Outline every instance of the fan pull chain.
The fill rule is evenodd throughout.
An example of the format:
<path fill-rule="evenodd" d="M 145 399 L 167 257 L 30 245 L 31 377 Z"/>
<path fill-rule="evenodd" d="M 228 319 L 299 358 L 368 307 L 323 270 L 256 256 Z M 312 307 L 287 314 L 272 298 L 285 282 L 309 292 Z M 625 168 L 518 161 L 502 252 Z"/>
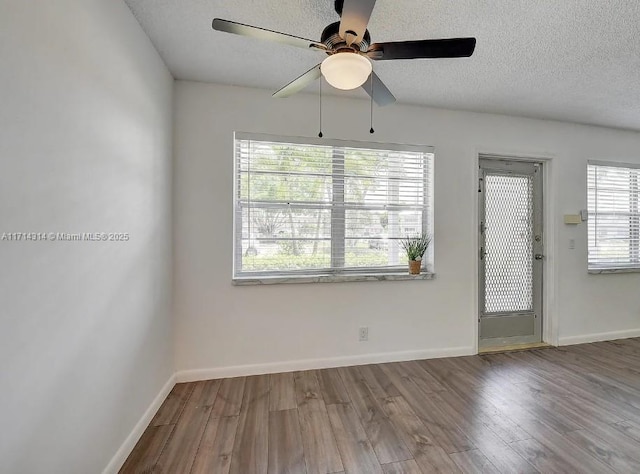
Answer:
<path fill-rule="evenodd" d="M 371 76 L 371 92 L 370 113 L 370 122 L 371 126 L 370 130 L 370 134 L 372 134 L 375 132 L 373 126 L 373 106 L 374 88 L 373 73 L 372 71 L 370 78 Z"/>
<path fill-rule="evenodd" d="M 323 137 L 322 128 L 322 77 L 321 75 L 319 82 L 319 132 L 318 137 L 321 138 Z"/>

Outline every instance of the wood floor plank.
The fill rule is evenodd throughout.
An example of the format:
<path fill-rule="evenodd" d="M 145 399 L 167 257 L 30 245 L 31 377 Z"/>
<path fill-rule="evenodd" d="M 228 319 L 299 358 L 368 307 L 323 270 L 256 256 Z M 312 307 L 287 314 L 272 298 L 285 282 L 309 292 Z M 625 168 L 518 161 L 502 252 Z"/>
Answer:
<path fill-rule="evenodd" d="M 626 402 L 628 398 L 625 394 L 621 394 L 615 387 L 609 387 L 604 384 L 600 384 L 586 378 L 585 374 L 589 374 L 589 366 L 585 367 L 581 370 L 571 365 L 567 365 L 560 351 L 549 351 L 543 352 L 533 351 L 529 356 L 536 359 L 530 363 L 539 364 L 533 370 L 536 375 L 553 383 L 555 382 L 569 391 L 594 401 L 598 404 L 617 413 L 640 421 L 640 411 L 637 407 L 629 406 Z M 545 373 L 545 369 L 549 369 L 549 373 Z"/>
<path fill-rule="evenodd" d="M 541 473 L 572 473 L 577 472 L 574 467 L 548 449 L 536 440 L 532 438 L 527 440 L 519 441 L 512 443 L 511 446 L 515 451 L 537 469 Z"/>
<path fill-rule="evenodd" d="M 181 413 L 194 388 L 194 384 L 180 383 L 174 386 L 167 398 L 163 403 L 151 422 L 151 426 L 157 426 L 171 424 L 175 424 L 180 416 Z"/>
<path fill-rule="evenodd" d="M 565 435 L 587 451 L 594 457 L 606 464 L 614 470 L 618 472 L 631 472 L 640 473 L 640 461 L 634 458 L 640 458 L 640 444 L 634 454 L 633 458 L 620 450 L 619 446 L 615 446 L 608 443 L 589 431 L 585 430 L 579 430 Z"/>
<path fill-rule="evenodd" d="M 537 397 L 543 397 L 555 406 L 559 406 L 562 412 L 570 416 L 579 425 L 586 427 L 590 420 L 606 424 L 616 423 L 624 420 L 620 415 L 604 410 L 589 400 L 583 398 L 570 393 L 560 388 L 556 385 L 543 381 L 530 381 L 518 384 L 519 387 L 526 387 L 530 393 Z"/>
<path fill-rule="evenodd" d="M 321 396 L 319 382 L 315 371 L 300 371 L 294 373 L 294 387 L 297 406 L 299 407 L 312 400 L 323 400 Z"/>
<path fill-rule="evenodd" d="M 129 456 L 126 462 L 120 470 L 120 474 L 130 474 L 148 472 L 152 472 L 161 454 L 164 447 L 174 428 L 174 425 L 162 425 L 158 426 L 149 426 L 144 433 Z"/>
<path fill-rule="evenodd" d="M 204 382 L 194 383 L 192 392 L 190 396 L 160 457 L 154 471 L 166 473 L 189 472 L 193 464 L 206 426 L 212 409 L 211 401 L 217 391 L 216 383 L 211 384 Z"/>
<path fill-rule="evenodd" d="M 247 377 L 245 385 L 242 404 L 231 462 L 230 473 L 235 474 L 266 474 L 268 469 L 268 436 L 269 414 L 269 392 L 270 388 L 269 375 Z"/>
<path fill-rule="evenodd" d="M 579 357 L 586 357 L 592 361 L 597 361 L 602 363 L 601 368 L 608 370 L 622 369 L 626 372 L 628 369 L 630 374 L 638 374 L 636 363 L 640 362 L 640 353 L 624 349 L 620 351 L 621 346 L 609 343 L 600 343 L 598 344 L 586 344 L 573 346 L 569 349 Z"/>
<path fill-rule="evenodd" d="M 456 420 L 456 424 L 464 431 L 475 430 L 478 436 L 483 436 L 487 429 L 491 431 L 491 436 L 495 435 L 505 443 L 531 438 L 530 434 L 494 406 L 490 401 L 486 401 L 480 396 L 469 390 L 464 397 L 454 392 L 448 391 L 442 394 L 435 394 L 433 398 L 447 415 Z M 473 393 L 470 401 L 467 396 Z"/>
<path fill-rule="evenodd" d="M 430 373 L 446 388 L 451 390 L 463 392 L 465 388 L 483 386 L 485 380 L 477 378 L 452 364 L 446 359 L 419 360 L 418 363 L 422 366 Z"/>
<path fill-rule="evenodd" d="M 615 472 L 591 454 L 588 450 L 573 442 L 566 436 L 555 431 L 539 421 L 529 424 L 528 429 L 532 436 L 549 450 L 572 466 L 573 472 L 600 474 L 606 473 L 610 474 Z"/>
<path fill-rule="evenodd" d="M 442 383 L 446 379 L 448 375 L 454 372 L 454 368 L 446 362 L 448 358 L 438 358 L 434 359 L 427 359 L 419 360 L 418 363 L 424 367 L 430 373 L 435 377 Z"/>
<path fill-rule="evenodd" d="M 346 471 L 351 474 L 383 474 L 382 469 L 357 415 L 351 404 L 336 404 L 327 406 L 330 421 Z"/>
<path fill-rule="evenodd" d="M 485 434 L 485 438 L 478 442 L 478 449 L 495 467 L 497 471 L 506 474 L 514 473 L 527 474 L 532 474 L 538 471 L 525 459 L 512 448 L 511 444 L 500 444 Z"/>
<path fill-rule="evenodd" d="M 613 377 L 606 375 L 595 373 L 590 373 L 585 376 L 588 380 L 599 386 L 613 397 L 637 409 L 640 409 L 640 389 L 629 385 L 625 380 L 617 380 Z"/>
<path fill-rule="evenodd" d="M 341 403 L 348 403 L 351 401 L 340 376 L 337 369 L 323 369 L 317 371 L 317 376 L 319 383 L 320 393 L 326 405 Z"/>
<path fill-rule="evenodd" d="M 484 360 L 479 356 L 476 358 L 466 358 L 462 357 L 456 358 L 448 358 L 429 360 L 424 361 L 422 365 L 426 367 L 429 372 L 435 375 L 445 373 L 453 373 L 459 376 L 464 376 L 465 382 L 469 386 L 485 386 L 489 381 L 487 377 L 490 366 L 484 362 Z"/>
<path fill-rule="evenodd" d="M 504 425 L 495 422 L 500 417 L 507 421 L 508 419 L 504 414 L 496 413 L 486 414 L 482 397 L 476 396 L 477 403 L 472 406 L 464 406 L 460 395 L 449 392 L 432 394 L 435 403 L 450 417 L 451 423 L 455 424 L 477 447 L 480 453 L 488 459 L 499 472 L 509 473 L 513 472 L 526 473 L 536 472 L 534 468 L 505 442 L 504 438 L 509 438 L 513 440 L 531 438 L 530 434 L 522 430 L 507 435 L 499 429 Z M 509 423 L 516 425 L 510 419 Z M 514 435 L 519 432 L 519 436 Z"/>
<path fill-rule="evenodd" d="M 613 351 L 620 354 L 631 354 L 640 357 L 640 338 L 633 338 L 631 339 L 626 339 L 610 341 L 600 343 L 602 348 L 609 351 Z"/>
<path fill-rule="evenodd" d="M 217 417 L 234 416 L 239 415 L 242 403 L 244 389 L 246 381 L 246 377 L 238 377 L 236 378 L 231 378 L 223 379 L 216 399 L 212 411 L 212 417 Z"/>
<path fill-rule="evenodd" d="M 337 369 L 345 384 L 347 390 L 352 401 L 352 405 L 358 416 L 365 432 L 381 464 L 386 464 L 411 459 L 412 455 L 394 428 L 376 399 L 370 391 L 359 371 L 353 367 Z"/>
<path fill-rule="evenodd" d="M 479 449 L 450 454 L 452 459 L 464 473 L 475 474 L 485 474 L 489 473 L 493 474 L 499 472 L 493 464 L 489 460 Z"/>
<path fill-rule="evenodd" d="M 210 418 L 205 430 L 192 467 L 191 474 L 203 474 L 207 473 L 228 474 L 230 469 L 232 453 L 238 424 L 238 416 L 233 416 L 229 417 Z"/>
<path fill-rule="evenodd" d="M 319 394 L 319 383 L 313 370 L 294 373 L 294 380 L 303 447 L 308 474 L 325 474 L 343 471 L 344 468 L 342 462 L 331 427 L 326 407 Z"/>
<path fill-rule="evenodd" d="M 558 354 L 562 356 L 561 362 L 564 366 L 568 367 L 580 368 L 589 367 L 589 372 L 584 374 L 588 380 L 593 375 L 603 377 L 603 381 L 615 382 L 613 385 L 623 392 L 628 394 L 630 389 L 632 398 L 636 398 L 632 395 L 640 389 L 640 372 L 636 368 L 640 363 L 640 358 L 631 355 L 621 354 L 611 354 L 610 352 L 602 350 L 600 344 L 588 344 L 583 346 L 575 346 L 568 348 L 561 348 L 557 349 Z"/>
<path fill-rule="evenodd" d="M 513 449 L 511 444 L 503 446 L 489 442 L 480 446 L 480 450 L 491 462 L 499 472 L 506 474 L 514 473 L 527 474 L 533 474 L 537 472 L 534 466 Z"/>
<path fill-rule="evenodd" d="M 191 395 L 187 401 L 185 408 L 196 408 L 200 407 L 205 408 L 212 408 L 217 397 L 218 392 L 221 385 L 221 380 L 210 380 L 206 381 L 193 382 L 193 390 Z"/>
<path fill-rule="evenodd" d="M 545 401 L 550 410 L 564 414 L 571 417 L 576 423 L 584 427 L 592 421 L 597 421 L 605 424 L 616 423 L 620 421 L 624 421 L 624 414 L 604 409 L 600 400 L 593 404 L 589 399 L 582 398 L 579 393 L 575 393 L 565 389 L 563 394 L 559 387 L 551 383 L 533 385 L 527 384 L 532 392 L 537 398 L 542 395 L 541 403 Z M 624 405 L 626 412 L 635 412 L 640 413 L 632 407 Z M 622 407 L 623 405 L 617 405 L 617 407 Z M 519 384 L 520 387 L 526 384 Z M 606 403 L 610 406 L 610 402 Z"/>
<path fill-rule="evenodd" d="M 297 409 L 272 411 L 269 416 L 269 463 L 268 470 L 269 474 L 306 474 L 306 468 Z"/>
<path fill-rule="evenodd" d="M 488 364 L 488 379 L 499 379 L 505 382 L 512 383 L 518 383 L 527 381 L 529 377 L 528 371 L 524 370 L 521 364 L 514 364 L 512 360 L 507 357 L 502 353 L 495 354 L 489 354 L 480 356 L 480 358 Z"/>
<path fill-rule="evenodd" d="M 612 427 L 624 434 L 628 437 L 639 442 L 640 442 L 640 425 L 633 422 L 627 421 L 624 421 L 613 424 L 612 423 Z"/>
<path fill-rule="evenodd" d="M 530 434 L 529 427 L 533 423 L 541 420 L 560 433 L 565 433 L 585 428 L 573 416 L 542 397 L 538 397 L 528 392 L 516 383 L 508 387 L 484 389 L 481 396 L 495 404 L 498 409 L 517 423 Z"/>
<path fill-rule="evenodd" d="M 605 443 L 610 446 L 614 446 L 617 453 L 630 457 L 640 462 L 640 446 L 637 441 L 629 437 L 618 430 L 612 425 L 607 425 L 597 422 L 587 423 L 587 431 L 596 436 Z"/>
<path fill-rule="evenodd" d="M 384 474 L 421 474 L 423 472 L 414 460 L 410 458 L 410 460 L 403 461 L 395 463 L 383 464 L 382 467 Z"/>
<path fill-rule="evenodd" d="M 270 411 L 288 410 L 297 408 L 294 383 L 294 374 L 290 371 L 289 373 L 275 374 L 271 374 Z"/>
<path fill-rule="evenodd" d="M 430 393 L 445 390 L 445 387 L 429 372 L 425 369 L 416 361 L 409 361 L 407 362 L 401 362 L 397 363 L 399 371 L 401 375 L 410 379 L 425 393 Z"/>
<path fill-rule="evenodd" d="M 303 405 L 298 408 L 304 452 L 309 474 L 325 474 L 343 471 L 343 466 L 340 454 L 330 424 L 326 408 L 321 400 L 317 400 Z"/>
<path fill-rule="evenodd" d="M 413 456 L 416 462 L 424 473 L 456 473 L 460 472 L 457 466 L 443 448 L 439 446 L 433 441 L 431 433 L 427 427 L 416 415 L 402 396 L 386 398 L 383 407 L 385 413 L 400 435 Z"/>
<path fill-rule="evenodd" d="M 380 367 L 400 391 L 403 397 L 408 403 L 416 414 L 426 425 L 433 437 L 435 442 L 449 453 L 457 452 L 472 449 L 476 447 L 456 426 L 450 424 L 447 420 L 447 416 L 433 403 L 429 394 L 422 391 L 409 378 L 403 378 L 399 373 L 395 371 L 393 364 L 384 364 Z"/>
<path fill-rule="evenodd" d="M 575 358 L 575 364 L 579 366 L 583 365 L 585 358 L 594 366 L 598 368 L 598 373 L 610 374 L 619 378 L 632 385 L 637 389 L 640 388 L 640 370 L 637 369 L 640 364 L 640 357 L 630 354 L 622 352 L 613 352 L 609 349 L 605 350 L 601 345 L 593 345 L 593 347 L 578 346 L 572 347 Z"/>
<path fill-rule="evenodd" d="M 360 372 L 366 384 L 376 399 L 382 399 L 390 397 L 400 396 L 400 392 L 398 390 L 388 377 L 384 373 L 378 364 L 359 366 L 356 369 Z"/>
<path fill-rule="evenodd" d="M 519 354 L 516 360 L 528 366 L 531 372 L 532 380 L 549 384 L 555 385 L 556 389 L 571 397 L 577 397 L 582 401 L 587 401 L 610 415 L 615 415 L 623 418 L 636 420 L 640 422 L 640 411 L 610 398 L 608 394 L 598 386 L 587 381 L 574 369 L 570 370 L 554 363 L 554 359 L 547 355 L 543 356 L 535 351 Z"/>
<path fill-rule="evenodd" d="M 555 406 L 562 409 L 566 413 L 570 413 L 591 434 L 597 437 L 609 446 L 615 446 L 615 451 L 621 455 L 631 457 L 640 461 L 640 450 L 636 441 L 617 429 L 617 424 L 611 424 L 606 421 L 612 417 L 605 412 L 599 412 L 587 405 L 584 399 L 569 395 L 563 396 L 547 390 L 539 390 L 535 392 L 539 396 L 550 397 Z M 579 430 L 580 433 L 586 430 Z"/>

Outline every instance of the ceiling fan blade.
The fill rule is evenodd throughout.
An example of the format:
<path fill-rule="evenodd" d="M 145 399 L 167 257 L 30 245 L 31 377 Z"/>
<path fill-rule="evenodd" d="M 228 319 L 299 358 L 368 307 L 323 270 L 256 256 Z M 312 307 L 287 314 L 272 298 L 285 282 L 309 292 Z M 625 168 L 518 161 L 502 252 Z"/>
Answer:
<path fill-rule="evenodd" d="M 342 11 L 339 33 L 342 38 L 346 40 L 347 44 L 357 43 L 362 41 L 364 35 L 372 12 L 375 5 L 376 0 L 344 0 Z"/>
<path fill-rule="evenodd" d="M 319 42 L 283 33 L 273 31 L 258 27 L 243 24 L 218 18 L 215 18 L 212 23 L 213 29 L 219 31 L 241 35 L 263 40 L 265 40 L 307 49 L 314 47 L 314 48 L 327 49 L 324 45 Z"/>
<path fill-rule="evenodd" d="M 288 97 L 304 89 L 307 85 L 321 77 L 321 73 L 320 64 L 318 64 L 279 90 L 273 94 L 273 97 L 281 98 Z"/>
<path fill-rule="evenodd" d="M 472 55 L 474 51 L 476 43 L 476 39 L 472 37 L 468 38 L 439 39 L 397 42 L 379 43 L 373 43 L 366 54 L 372 59 L 377 60 L 413 59 L 426 58 L 447 58 L 468 57 Z"/>
<path fill-rule="evenodd" d="M 377 75 L 372 71 L 371 76 L 361 87 L 371 96 L 378 106 L 383 106 L 388 105 L 395 102 L 397 100 Z M 372 92 L 372 80 L 373 78 L 373 95 Z"/>

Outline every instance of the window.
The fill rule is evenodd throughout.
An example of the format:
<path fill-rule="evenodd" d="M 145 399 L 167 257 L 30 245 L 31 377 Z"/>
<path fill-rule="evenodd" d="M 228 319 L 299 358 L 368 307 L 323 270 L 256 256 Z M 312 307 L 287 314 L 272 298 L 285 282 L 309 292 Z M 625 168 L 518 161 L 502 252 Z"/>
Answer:
<path fill-rule="evenodd" d="M 235 134 L 235 220 L 234 279 L 286 276 L 347 275 L 407 273 L 407 258 L 399 242 L 400 238 L 425 232 L 432 236 L 433 191 L 432 187 L 433 153 L 430 147 L 289 138 L 258 135 Z M 433 272 L 433 251 L 431 245 L 423 265 L 426 272 Z"/>
<path fill-rule="evenodd" d="M 640 270 L 640 165 L 599 164 L 589 162 L 588 167 L 588 268 L 593 271 Z"/>

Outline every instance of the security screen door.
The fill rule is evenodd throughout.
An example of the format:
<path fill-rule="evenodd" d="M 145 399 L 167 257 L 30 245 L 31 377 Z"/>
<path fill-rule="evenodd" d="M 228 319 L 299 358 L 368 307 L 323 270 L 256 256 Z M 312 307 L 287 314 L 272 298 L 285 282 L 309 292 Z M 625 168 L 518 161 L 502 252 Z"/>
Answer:
<path fill-rule="evenodd" d="M 479 294 L 479 348 L 541 342 L 542 314 L 542 272 L 544 259 L 543 252 L 542 211 L 542 164 L 538 163 L 480 157 L 479 200 L 480 225 L 479 232 L 480 283 Z"/>

